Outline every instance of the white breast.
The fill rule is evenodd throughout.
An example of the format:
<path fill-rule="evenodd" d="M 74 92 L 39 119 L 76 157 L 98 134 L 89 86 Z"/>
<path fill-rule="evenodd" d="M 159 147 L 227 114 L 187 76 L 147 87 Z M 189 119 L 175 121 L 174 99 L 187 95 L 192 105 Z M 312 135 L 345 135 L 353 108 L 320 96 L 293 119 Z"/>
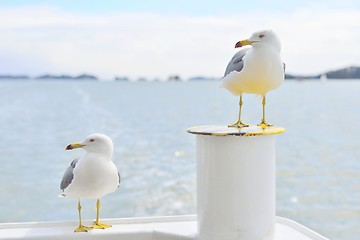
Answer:
<path fill-rule="evenodd" d="M 269 91 L 275 89 L 281 85 L 284 79 L 284 73 L 283 64 L 280 57 L 279 53 L 269 46 L 269 48 L 263 47 L 265 48 L 251 48 L 244 57 L 243 60 L 244 64 L 243 68 L 240 72 L 234 71 L 227 75 L 223 80 L 223 86 L 235 95 L 239 95 L 243 93 L 250 93 L 264 95 Z"/>
<path fill-rule="evenodd" d="M 75 168 L 73 174 L 73 179 L 69 186 L 64 190 L 64 194 L 69 197 L 79 198 L 94 199 L 99 198 L 109 193 L 114 192 L 118 188 L 119 182 L 119 178 L 117 169 L 113 162 L 107 159 L 101 159 L 101 157 L 95 154 L 91 154 L 87 153 L 80 159 Z"/>

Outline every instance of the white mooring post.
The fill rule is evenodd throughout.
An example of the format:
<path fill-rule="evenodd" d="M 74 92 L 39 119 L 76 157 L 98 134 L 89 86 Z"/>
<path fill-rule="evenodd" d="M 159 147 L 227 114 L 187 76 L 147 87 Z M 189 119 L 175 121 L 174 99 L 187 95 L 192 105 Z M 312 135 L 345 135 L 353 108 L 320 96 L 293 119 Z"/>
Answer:
<path fill-rule="evenodd" d="M 275 134 L 283 133 L 285 129 L 277 127 L 272 127 L 264 129 L 254 126 L 239 129 L 222 126 L 202 126 L 188 129 L 189 133 L 197 134 L 196 142 L 197 146 L 197 206 L 198 228 L 198 240 L 273 240 L 275 224 Z"/>

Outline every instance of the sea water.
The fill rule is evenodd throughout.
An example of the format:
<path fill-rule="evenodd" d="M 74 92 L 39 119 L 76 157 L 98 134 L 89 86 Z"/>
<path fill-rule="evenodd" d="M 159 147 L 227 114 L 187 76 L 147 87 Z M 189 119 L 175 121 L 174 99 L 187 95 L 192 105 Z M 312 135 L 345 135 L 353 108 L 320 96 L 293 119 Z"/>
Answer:
<path fill-rule="evenodd" d="M 0 81 L 0 222 L 71 220 L 77 220 L 77 200 L 57 197 L 60 192 L 59 185 L 64 171 L 73 159 L 84 154 L 84 150 L 65 151 L 65 147 L 70 143 L 82 140 L 89 134 L 98 132 L 108 134 L 113 140 L 115 149 L 113 158 L 121 173 L 122 181 L 119 190 L 102 198 L 101 218 L 112 218 L 188 214 L 196 214 L 196 170 L 195 137 L 185 131 L 190 126 L 216 124 L 224 125 L 237 121 L 239 99 L 220 87 L 218 81 L 178 82 L 107 82 L 85 81 Z M 339 80 L 322 83 L 318 81 L 287 81 L 277 90 L 269 93 L 267 99 L 267 121 L 286 128 L 287 132 L 277 137 L 277 215 L 295 220 L 331 239 L 352 240 L 359 239 L 360 233 L 360 95 L 360 81 Z M 261 97 L 245 94 L 243 112 L 243 122 L 255 124 L 261 121 Z M 95 218 L 95 200 L 83 200 L 83 219 Z"/>

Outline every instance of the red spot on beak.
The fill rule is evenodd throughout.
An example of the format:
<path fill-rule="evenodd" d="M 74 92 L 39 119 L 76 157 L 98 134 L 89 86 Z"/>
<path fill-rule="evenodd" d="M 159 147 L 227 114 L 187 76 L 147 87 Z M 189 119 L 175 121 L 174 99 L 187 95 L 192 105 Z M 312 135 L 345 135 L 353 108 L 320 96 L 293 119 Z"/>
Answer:
<path fill-rule="evenodd" d="M 65 149 L 66 150 L 72 150 L 73 148 L 70 143 Z"/>
<path fill-rule="evenodd" d="M 235 45 L 235 48 L 239 48 L 243 46 L 240 40 L 239 43 L 238 41 Z"/>

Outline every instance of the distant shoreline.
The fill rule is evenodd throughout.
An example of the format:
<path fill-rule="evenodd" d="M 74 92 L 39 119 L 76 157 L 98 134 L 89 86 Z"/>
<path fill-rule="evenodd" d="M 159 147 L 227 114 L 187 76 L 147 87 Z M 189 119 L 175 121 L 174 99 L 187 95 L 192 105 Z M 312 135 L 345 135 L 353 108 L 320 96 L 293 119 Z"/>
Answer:
<path fill-rule="evenodd" d="M 328 71 L 320 74 L 312 75 L 300 75 L 285 73 L 285 80 L 307 80 L 311 81 L 318 80 L 333 80 L 337 79 L 346 80 L 360 80 L 360 67 L 349 66 L 349 67 L 340 69 L 333 71 Z M 35 77 L 31 77 L 27 75 L 17 75 L 8 74 L 4 75 L 0 75 L 0 80 L 39 80 L 50 81 L 55 80 L 68 81 L 73 80 L 80 81 L 101 81 L 97 76 L 89 74 L 84 74 L 73 76 L 65 74 L 59 75 L 48 74 L 42 75 Z M 178 74 L 172 74 L 166 80 L 161 80 L 157 78 L 151 79 L 152 78 L 141 77 L 137 79 L 131 79 L 125 76 L 116 76 L 112 79 L 108 80 L 117 81 L 145 82 L 156 82 L 160 81 L 164 82 L 189 81 L 219 80 L 222 77 L 195 76 L 187 79 L 182 79 Z"/>

